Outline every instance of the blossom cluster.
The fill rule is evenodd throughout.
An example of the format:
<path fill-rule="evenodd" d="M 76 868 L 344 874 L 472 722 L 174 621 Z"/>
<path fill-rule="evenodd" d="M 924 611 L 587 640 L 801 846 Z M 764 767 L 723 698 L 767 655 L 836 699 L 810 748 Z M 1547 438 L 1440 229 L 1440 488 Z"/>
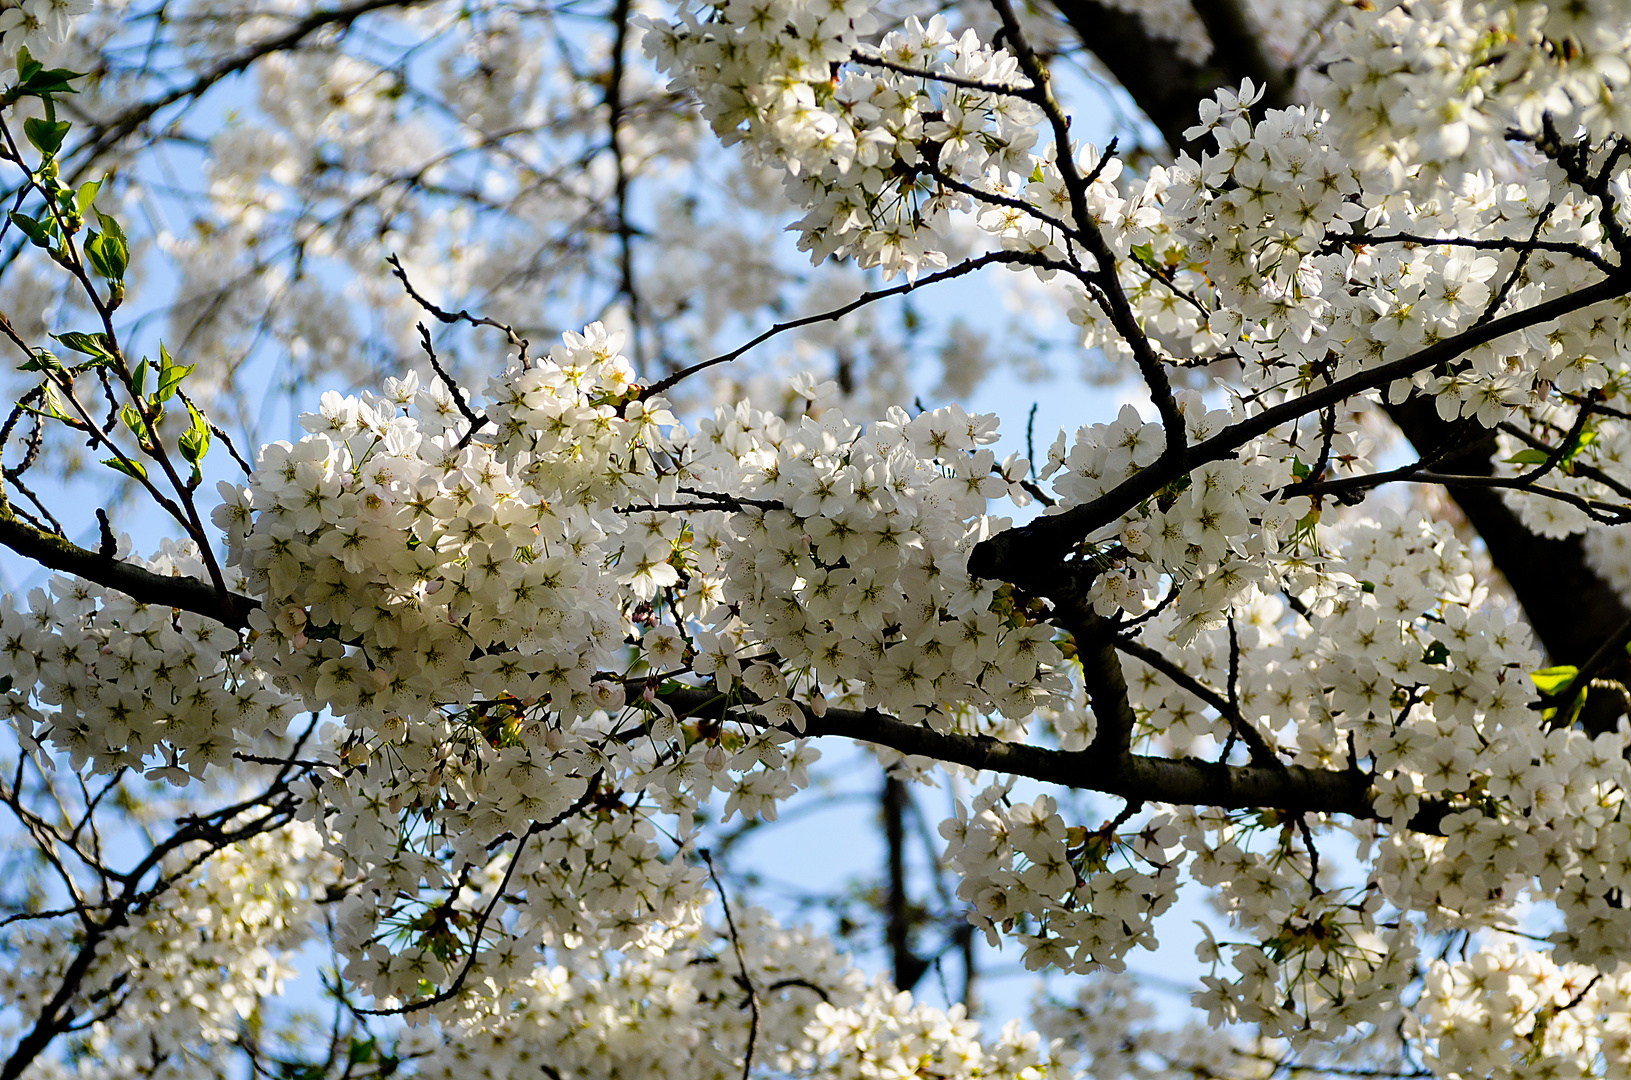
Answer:
<path fill-rule="evenodd" d="M 865 40 L 875 21 L 866 5 L 797 0 L 767 11 L 760 5 L 683 6 L 676 21 L 651 24 L 646 45 L 660 67 L 672 72 L 672 87 L 697 93 L 712 129 L 728 143 L 746 142 L 757 158 L 784 168 L 790 198 L 808 211 L 796 227 L 814 261 L 854 254 L 861 264 L 915 277 L 922 266 L 943 267 L 949 213 L 976 205 L 957 185 L 985 185 L 992 176 L 1002 184 L 1032 175 L 1041 110 L 1021 93 L 1029 86 L 1012 55 L 981 42 L 972 29 L 954 38 L 941 14 L 922 22 L 915 16 L 874 44 Z"/>
<path fill-rule="evenodd" d="M 75 18 L 91 10 L 91 0 L 14 0 L 0 7 L 0 55 L 13 59 L 21 49 L 28 48 L 32 53 L 46 54 L 53 45 L 64 41 Z"/>
<path fill-rule="evenodd" d="M 296 824 L 263 834 L 201 859 L 197 844 L 175 852 L 162 869 L 178 879 L 97 943 L 88 967 L 76 981 L 70 1007 L 88 1020 L 81 1035 L 83 1057 L 99 1061 L 113 1075 L 122 1070 L 169 1078 L 193 1075 L 191 1056 L 201 1049 L 216 1054 L 238 1037 L 246 1020 L 296 976 L 297 952 L 309 942 L 327 890 L 338 883 L 337 867 L 314 829 Z M 52 922 L 11 924 L 3 931 L 8 964 L 0 979 L 0 999 L 8 1010 L 25 1017 L 39 1015 L 85 947 L 68 925 Z M 109 998 L 122 1001 L 128 1011 L 118 1018 L 103 1011 Z M 245 824 L 246 819 L 223 822 L 228 827 Z"/>
<path fill-rule="evenodd" d="M 462 1024 L 408 1034 L 398 1049 L 421 1077 L 466 1077 L 474 1061 L 498 1076 L 544 1062 L 553 1068 L 593 1074 L 717 1078 L 740 1077 L 750 1043 L 756 1064 L 774 1074 L 843 1080 L 928 1073 L 950 1079 L 1036 1080 L 1071 1074 L 1059 1065 L 1072 1055 L 1057 1042 L 1049 1049 L 1015 1022 L 990 1040 L 958 1005 L 948 1011 L 928 1007 L 883 985 L 869 985 L 829 941 L 805 929 L 782 928 L 760 909 L 737 913 L 734 936 L 724 927 L 692 923 L 665 949 L 634 950 L 615 956 L 587 948 L 562 953 L 560 965 L 537 969 L 517 985 L 501 1008 Z"/>
<path fill-rule="evenodd" d="M 947 843 L 946 857 L 962 877 L 957 894 L 971 904 L 970 918 L 994 945 L 1019 925 L 1025 965 L 1030 971 L 1050 968 L 1081 973 L 1125 970 L 1124 956 L 1135 948 L 1154 947 L 1153 920 L 1170 907 L 1177 894 L 1177 833 L 1158 818 L 1152 818 L 1131 838 L 1119 838 L 1112 827 L 1091 831 L 1082 826 L 1067 827 L 1052 797 L 1040 796 L 1031 804 L 1008 801 L 1009 784 L 990 787 L 940 826 Z"/>
<path fill-rule="evenodd" d="M 1544 116 L 1560 126 L 1582 125 L 1594 141 L 1627 131 L 1631 67 L 1625 59 L 1631 40 L 1623 5 L 1607 0 L 1579 3 L 1494 2 L 1471 5 L 1437 1 L 1427 4 L 1380 3 L 1356 10 L 1334 30 L 1328 50 L 1327 92 L 1337 137 L 1367 174 L 1386 176 L 1392 184 L 1426 190 L 1440 184 L 1455 190 L 1463 178 L 1491 168 L 1490 152 L 1512 127 L 1529 136 L 1541 135 Z"/>
<path fill-rule="evenodd" d="M 1045 143 L 1043 97 L 1010 53 L 936 15 L 875 36 L 871 9 L 849 0 L 731 1 L 644 23 L 649 50 L 719 134 L 783 174 L 806 251 L 908 276 L 949 264 L 955 220 L 970 221 L 988 253 L 1025 252 L 1043 280 L 1060 272 L 1084 343 L 1144 367 L 1158 422 L 1134 408 L 1056 439 L 1042 468 L 995 454 L 996 419 L 952 407 L 852 416 L 832 386 L 802 375 L 773 412 L 736 402 L 686 425 L 598 322 L 535 358 L 522 351 L 478 393 L 411 374 L 354 396 L 326 393 L 299 440 L 262 446 L 245 485 L 221 485 L 228 583 L 253 602 L 245 632 L 67 577 L 0 605 L 0 699 L 23 747 L 80 773 L 134 771 L 180 786 L 217 778 L 231 762 L 300 761 L 299 823 L 177 870 L 173 889 L 118 933 L 81 990 L 153 1004 L 155 1040 L 223 1042 L 283 976 L 287 954 L 326 920 L 348 985 L 381 1006 L 428 1010 L 401 1046 L 425 1076 L 549 1068 L 660 1076 L 737 1075 L 756 1051 L 765 1072 L 833 1076 L 1041 1076 L 1067 1072 L 1078 1049 L 1100 1075 L 1198 1071 L 1202 1064 L 1058 1015 L 1053 1045 L 1013 1028 L 983 1041 L 969 1019 L 866 984 L 831 949 L 756 912 L 708 926 L 706 874 L 691 858 L 704 812 L 769 820 L 810 780 L 812 725 L 836 708 L 983 749 L 1035 737 L 1090 758 L 1117 692 L 1070 659 L 1100 648 L 1126 673 L 1131 752 L 1116 765 L 1347 780 L 1355 794 L 1321 813 L 1282 806 L 1130 806 L 1109 821 L 956 766 L 975 791 L 939 829 L 971 923 L 1036 969 L 1119 973 L 1187 882 L 1207 889 L 1229 926 L 1199 947 L 1208 974 L 1195 1000 L 1215 1021 L 1256 1025 L 1249 1070 L 1379 1030 L 1425 1042 L 1445 1076 L 1627 1070 L 1630 729 L 1579 731 L 1528 635 L 1478 575 L 1478 552 L 1422 506 L 1352 509 L 1380 468 L 1366 396 L 1420 397 L 1462 433 L 1497 429 L 1513 507 L 1538 533 L 1579 534 L 1602 575 L 1631 591 L 1631 543 L 1599 525 L 1630 492 L 1612 474 L 1630 454 L 1631 302 L 1614 298 L 1401 370 L 1384 367 L 1616 274 L 1625 235 L 1623 149 L 1626 28 L 1612 5 L 1360 4 L 1340 15 L 1306 105 L 1254 115 L 1255 87 L 1218 93 L 1190 133 L 1209 149 L 1139 175 L 1095 149 Z M 1086 591 L 1055 608 L 969 571 L 970 552 L 1011 525 L 990 503 L 1068 514 L 1160 475 L 1079 537 L 1067 559 Z M 277 67 L 290 82 L 327 81 L 332 111 L 279 103 L 292 144 L 354 152 L 395 112 L 380 69 L 333 56 Z M 252 229 L 277 208 L 263 184 L 293 153 L 246 130 L 217 140 L 237 161 L 211 178 Z M 6 1006 L 36 1012 L 72 952 L 62 938 L 14 931 Z M 473 129 L 526 120 L 514 87 L 459 99 Z M 1364 389 L 1272 427 L 1264 412 L 1348 379 Z M 1220 395 L 1167 387 L 1166 374 L 1209 365 L 1235 375 Z M 196 548 L 168 544 L 147 570 L 203 580 Z M 1533 908 L 1549 915 L 1545 953 L 1504 944 Z M 932 781 L 931 762 L 879 752 L 898 777 Z M 345 313 L 313 296 L 306 337 Z M 135 1035 L 108 1028 L 108 1054 L 136 1060 Z M 1460 963 L 1428 951 L 1447 934 L 1470 943 Z M 1399 994 L 1425 971 L 1426 993 L 1413 1008 Z M 501 60 L 518 51 L 501 33 L 484 47 Z M 1166 20 L 1193 47 L 1192 20 Z"/>
<path fill-rule="evenodd" d="M 48 744 L 74 768 L 104 773 L 130 767 L 179 785 L 231 763 L 232 751 L 283 734 L 298 705 L 273 685 L 266 672 L 244 661 L 240 636 L 209 617 L 141 603 L 81 579 L 59 576 L 29 594 L 27 609 L 19 610 L 12 595 L 0 599 L 0 669 L 8 688 L 0 704 L 25 749 Z M 198 577 L 205 569 L 192 545 L 167 543 L 156 559 L 130 561 L 160 574 Z"/>
<path fill-rule="evenodd" d="M 1020 616 L 965 570 L 968 549 L 988 532 L 986 499 L 1006 494 L 1025 466 L 998 467 L 985 449 L 992 423 L 951 408 L 859 427 L 832 409 L 793 425 L 754 410 L 721 411 L 692 437 L 656 400 L 641 399 L 616 339 L 597 326 L 494 380 L 479 433 L 446 387 L 392 379 L 383 395 L 327 396 L 300 443 L 268 445 L 246 487 L 225 486 L 217 513 L 239 587 L 258 599 L 247 639 L 190 615 L 177 619 L 62 579 L 63 601 L 37 595 L 29 612 L 8 612 L 12 709 L 24 734 L 100 771 L 154 762 L 164 777 L 201 776 L 250 740 L 278 735 L 296 707 L 331 716 L 315 743 L 336 765 L 300 787 L 306 815 L 320 826 L 345 872 L 374 882 L 342 901 L 337 934 L 359 986 L 396 1001 L 456 978 L 477 922 L 513 956 L 595 932 L 616 949 L 637 942 L 695 897 L 697 871 L 660 857 L 647 819 L 652 807 L 687 815 L 716 788 L 727 795 L 726 812 L 768 816 L 803 783 L 816 751 L 798 738 L 808 709 L 851 698 L 947 730 L 997 710 L 1018 721 L 1065 688 L 1050 628 Z M 725 726 L 682 725 L 654 691 L 675 676 L 716 686 L 730 709 Z M 525 834 L 513 855 L 495 850 Z M 477 968 L 502 961 L 488 948 Z M 531 823 L 554 821 L 535 841 Z"/>

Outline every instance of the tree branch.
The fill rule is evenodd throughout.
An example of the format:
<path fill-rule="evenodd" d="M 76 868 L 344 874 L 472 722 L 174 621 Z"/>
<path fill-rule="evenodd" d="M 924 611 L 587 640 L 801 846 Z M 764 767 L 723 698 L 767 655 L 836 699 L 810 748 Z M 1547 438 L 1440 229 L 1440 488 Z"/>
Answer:
<path fill-rule="evenodd" d="M 1134 754 L 1113 758 L 1089 750 L 1063 751 L 1004 741 L 990 736 L 941 733 L 876 712 L 830 708 L 820 717 L 807 710 L 804 732 L 782 729 L 806 737 L 841 737 L 883 746 L 909 756 L 918 756 L 980 770 L 1015 775 L 1072 788 L 1096 791 L 1130 800 L 1177 805 L 1198 805 L 1234 809 L 1257 808 L 1340 815 L 1363 820 L 1381 820 L 1368 775 L 1358 770 L 1313 769 L 1299 765 L 1233 766 L 1191 758 L 1167 759 Z M 657 696 L 678 714 L 764 725 L 765 721 L 754 715 L 727 712 L 733 703 L 711 688 L 670 686 Z M 1453 807 L 1426 803 L 1409 824 L 1413 830 L 1437 834 L 1440 821 Z"/>
<path fill-rule="evenodd" d="M 968 572 L 977 577 L 1008 580 L 1043 596 L 1050 595 L 1061 558 L 1097 528 L 1110 523 L 1167 484 L 1202 464 L 1232 456 L 1240 447 L 1283 424 L 1453 360 L 1469 350 L 1509 334 L 1625 294 L 1631 287 L 1631 274 L 1616 274 L 1569 293 L 1468 329 L 1406 357 L 1373 367 L 1297 396 L 1233 424 L 1211 438 L 1190 447 L 1181 461 L 1163 458 L 1091 501 L 997 534 L 978 544 L 970 554 Z"/>
<path fill-rule="evenodd" d="M 1187 142 L 1183 132 L 1197 122 L 1199 104 L 1222 86 L 1237 85 L 1246 76 L 1267 89 L 1253 114 L 1294 104 L 1290 87 L 1271 76 L 1260 45 L 1231 52 L 1215 48 L 1207 63 L 1198 64 L 1181 57 L 1174 42 L 1154 36 L 1137 13 L 1115 10 L 1095 0 L 1053 0 L 1055 7 L 1078 34 L 1082 42 L 1113 75 L 1174 151 L 1198 157 L 1211 147 L 1209 137 Z M 1450 492 L 1522 606 L 1541 643 L 1557 663 L 1585 657 L 1631 615 L 1612 588 L 1588 567 L 1579 536 L 1553 540 L 1528 531 L 1496 491 L 1459 487 Z M 1427 455 L 1447 443 L 1454 427 L 1437 416 L 1431 400 L 1415 397 L 1403 403 L 1383 407 L 1420 454 Z M 1589 700 L 1580 718 L 1588 731 L 1611 731 L 1620 707 L 1602 696 Z M 1493 474 L 1494 435 L 1488 434 L 1467 448 L 1461 472 Z M 1238 0 L 1203 0 L 1195 6 L 1203 21 L 1222 4 L 1238 5 Z M 1631 663 L 1620 657 L 1613 671 L 1631 680 Z M 1470 242 L 1440 239 L 1432 242 L 1476 246 Z M 1581 251 L 1559 252 L 1589 259 Z M 1212 29 L 1214 44 L 1222 30 Z"/>
<path fill-rule="evenodd" d="M 1130 638 L 1116 637 L 1113 642 L 1115 647 L 1160 672 L 1182 689 L 1196 696 L 1220 714 L 1248 747 L 1254 764 L 1267 766 L 1278 763 L 1278 757 L 1263 735 L 1222 695 L 1185 671 L 1178 665 L 1156 650 Z"/>
<path fill-rule="evenodd" d="M 162 575 L 131 563 L 113 559 L 75 545 L 63 537 L 33 527 L 11 516 L 0 515 L 0 544 L 49 569 L 74 575 L 126 594 L 139 602 L 184 610 L 219 621 L 232 629 L 245 629 L 249 612 L 261 606 L 257 599 L 230 592 L 223 594 L 210 584 L 191 577 Z"/>

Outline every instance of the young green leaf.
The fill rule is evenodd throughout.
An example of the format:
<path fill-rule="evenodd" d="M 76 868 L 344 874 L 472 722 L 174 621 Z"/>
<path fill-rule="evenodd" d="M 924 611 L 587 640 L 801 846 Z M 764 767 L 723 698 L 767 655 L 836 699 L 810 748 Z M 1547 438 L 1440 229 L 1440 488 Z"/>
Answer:
<path fill-rule="evenodd" d="M 1550 453 L 1536 448 L 1527 448 L 1505 459 L 1507 463 L 1523 465 L 1542 465 L 1550 460 Z"/>
<path fill-rule="evenodd" d="M 1538 670 L 1529 674 L 1531 679 L 1543 695 L 1554 696 L 1566 688 L 1578 673 L 1578 667 L 1571 665 L 1562 665 Z"/>
<path fill-rule="evenodd" d="M 53 334 L 52 337 L 74 351 L 86 354 L 105 362 L 113 359 L 111 338 L 105 333 L 66 332 L 62 334 Z"/>
<path fill-rule="evenodd" d="M 102 459 L 103 464 L 123 474 L 139 479 L 146 479 L 146 469 L 140 462 L 117 458 Z"/>
<path fill-rule="evenodd" d="M 52 353 L 47 350 L 36 350 L 31 354 L 31 358 L 19 366 L 19 370 L 30 371 L 61 372 L 63 368 L 61 361 Z"/>
<path fill-rule="evenodd" d="M 207 453 L 210 445 L 211 434 L 207 421 L 194 407 L 189 404 L 188 410 L 192 420 L 192 424 L 188 431 L 182 434 L 178 442 L 182 457 L 194 466 L 196 474 L 199 464 Z"/>
<path fill-rule="evenodd" d="M 82 217 L 88 214 L 91 210 L 95 199 L 99 191 L 102 181 L 88 181 L 80 186 L 75 197 L 75 207 Z"/>
<path fill-rule="evenodd" d="M 40 247 L 48 247 L 55 230 L 55 223 L 50 220 L 40 221 L 28 215 L 14 211 L 9 214 L 10 221 L 19 228 L 31 242 Z"/>
<path fill-rule="evenodd" d="M 84 77 L 85 73 L 63 68 L 49 69 L 20 50 L 18 61 L 19 80 L 13 91 L 22 95 L 46 98 L 55 94 L 72 94 L 77 92 L 68 84 L 73 80 Z"/>
<path fill-rule="evenodd" d="M 123 245 L 126 241 L 126 237 L 115 218 L 98 210 L 94 212 L 105 234 L 120 241 Z"/>
<path fill-rule="evenodd" d="M 173 396 L 184 378 L 195 370 L 196 365 L 176 365 L 161 343 L 161 366 L 159 372 L 158 385 L 154 399 L 162 403 Z"/>
<path fill-rule="evenodd" d="M 59 420 L 75 423 L 65 411 L 59 394 L 55 385 L 47 383 L 44 388 L 43 398 L 44 414 Z"/>
<path fill-rule="evenodd" d="M 98 233 L 93 230 L 89 234 L 84 246 L 85 255 L 98 275 L 111 282 L 122 282 L 127 268 L 129 259 L 128 246 L 122 234 L 116 235 L 110 232 Z M 105 223 L 112 221 L 97 211 L 98 218 Z"/>
<path fill-rule="evenodd" d="M 24 120 L 24 131 L 29 142 L 47 158 L 53 157 L 61 147 L 63 139 L 72 126 L 69 122 L 57 122 L 31 117 Z"/>

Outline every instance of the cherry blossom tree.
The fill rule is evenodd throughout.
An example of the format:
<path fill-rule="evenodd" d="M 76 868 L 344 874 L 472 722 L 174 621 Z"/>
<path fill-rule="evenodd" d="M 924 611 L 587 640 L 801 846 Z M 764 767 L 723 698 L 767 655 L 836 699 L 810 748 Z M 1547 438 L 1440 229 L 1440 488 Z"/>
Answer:
<path fill-rule="evenodd" d="M 1 11 L 0 157 L 12 186 L 0 324 L 21 373 L 4 427 L 0 541 L 47 583 L 0 601 L 0 700 L 15 741 L 0 788 L 15 834 L 1 891 L 3 1077 L 110 1076 L 552 1076 L 1623 1076 L 1631 1072 L 1630 697 L 1631 331 L 1631 9 L 1604 2 L 1253 4 L 872 6 L 857 0 L 734 0 L 641 10 L 414 4 L 127 9 L 31 1 Z M 769 821 L 798 801 L 825 746 L 860 744 L 890 772 L 885 804 L 933 784 L 961 793 L 937 834 L 965 924 L 1072 990 L 996 1034 L 865 974 L 816 931 L 788 928 L 726 889 L 708 847 L 714 820 Z M 893 300 L 976 274 L 1065 314 L 1101 371 L 1134 381 L 1149 404 L 998 461 L 999 417 L 901 403 L 913 332 L 876 318 Z M 1163 1027 L 1123 973 L 1185 889 L 1212 898 L 1191 1025 Z M 1074 139 L 1065 72 L 1091 55 L 1152 124 L 1146 146 Z M 263 440 L 251 378 L 269 354 L 288 389 L 328 381 L 294 440 Z M 88 544 L 74 540 L 75 468 L 121 483 Z M 187 125 L 226 81 L 250 71 L 259 97 L 205 138 Z M 326 1016 L 304 1020 L 276 1004 L 297 964 L 319 955 Z M 786 377 L 752 350 L 788 340 L 834 364 Z M 163 518 L 167 537 L 142 551 L 114 523 L 136 505 Z M 785 272 L 757 231 L 790 226 L 813 268 Z M 174 297 L 142 308 L 142 276 L 169 259 Z M 896 982 L 922 962 L 891 924 Z M 206 191 L 169 175 L 194 154 Z"/>

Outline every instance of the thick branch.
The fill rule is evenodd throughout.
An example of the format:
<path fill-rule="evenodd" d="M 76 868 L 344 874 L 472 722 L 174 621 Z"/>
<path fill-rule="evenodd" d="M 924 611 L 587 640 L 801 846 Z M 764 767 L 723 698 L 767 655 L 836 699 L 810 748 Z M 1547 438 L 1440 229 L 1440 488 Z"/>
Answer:
<path fill-rule="evenodd" d="M 1205 26 L 1213 45 L 1212 62 L 1222 66 L 1236 83 L 1246 77 L 1265 90 L 1258 108 L 1282 108 L 1292 102 L 1294 74 L 1270 56 L 1255 18 L 1244 0 L 1191 0 L 1191 5 Z"/>
<path fill-rule="evenodd" d="M 914 953 L 911 947 L 911 918 L 906 878 L 904 817 L 911 795 L 906 782 L 892 774 L 887 773 L 881 800 L 888 854 L 888 889 L 886 897 L 886 939 L 891 955 L 894 986 L 899 990 L 911 990 L 927 970 L 929 964 Z"/>
<path fill-rule="evenodd" d="M 1094 0 L 1054 0 L 1054 5 L 1077 32 L 1087 49 L 1110 71 L 1175 152 L 1186 152 L 1197 159 L 1211 145 L 1208 137 L 1190 143 L 1182 134 L 1197 123 L 1199 103 L 1223 87 L 1234 87 L 1247 77 L 1266 90 L 1253 112 L 1292 105 L 1290 73 L 1276 65 L 1261 46 L 1238 48 L 1233 44 L 1252 37 L 1249 17 L 1239 3 L 1228 0 L 1201 0 L 1194 6 L 1214 39 L 1214 50 L 1205 64 L 1198 64 L 1179 56 L 1175 43 L 1152 35 L 1141 17 L 1133 12 L 1116 10 Z"/>
<path fill-rule="evenodd" d="M 1095 529 L 1108 524 L 1185 473 L 1205 463 L 1231 457 L 1242 446 L 1281 425 L 1458 358 L 1467 351 L 1512 333 L 1625 294 L 1631 286 L 1631 275 L 1620 274 L 1469 329 L 1405 357 L 1363 371 L 1292 398 L 1234 424 L 1209 439 L 1190 447 L 1183 460 L 1170 462 L 1164 457 L 1099 497 L 1055 515 L 1044 516 L 1024 526 L 997 534 L 974 547 L 968 569 L 974 576 L 1011 581 L 1041 595 L 1048 595 L 1060 560 Z"/>
<path fill-rule="evenodd" d="M 160 575 L 142 567 L 81 548 L 62 537 L 31 527 L 14 517 L 0 516 L 0 543 L 46 568 L 74 575 L 125 594 L 142 603 L 182 609 L 218 621 L 234 629 L 246 628 L 248 612 L 261 606 L 258 600 L 234 593 L 221 594 L 209 583 L 189 577 Z"/>
<path fill-rule="evenodd" d="M 1380 820 L 1368 774 L 1355 770 L 1312 769 L 1295 765 L 1265 767 L 1216 764 L 1193 758 L 1167 759 L 1133 754 L 1111 757 L 1089 751 L 1063 751 L 1010 742 L 983 735 L 943 734 L 875 712 L 828 708 L 823 716 L 807 715 L 804 736 L 848 738 L 894 749 L 899 753 L 1116 796 L 1131 801 L 1241 809 L 1256 808 L 1341 815 L 1366 820 Z M 660 699 L 680 715 L 719 718 L 726 712 L 727 700 L 713 689 L 672 687 L 661 692 Z M 1447 808 L 1437 804 L 1424 807 L 1410 823 L 1418 831 L 1435 832 Z M 746 723 L 762 722 L 754 716 L 732 715 Z"/>

